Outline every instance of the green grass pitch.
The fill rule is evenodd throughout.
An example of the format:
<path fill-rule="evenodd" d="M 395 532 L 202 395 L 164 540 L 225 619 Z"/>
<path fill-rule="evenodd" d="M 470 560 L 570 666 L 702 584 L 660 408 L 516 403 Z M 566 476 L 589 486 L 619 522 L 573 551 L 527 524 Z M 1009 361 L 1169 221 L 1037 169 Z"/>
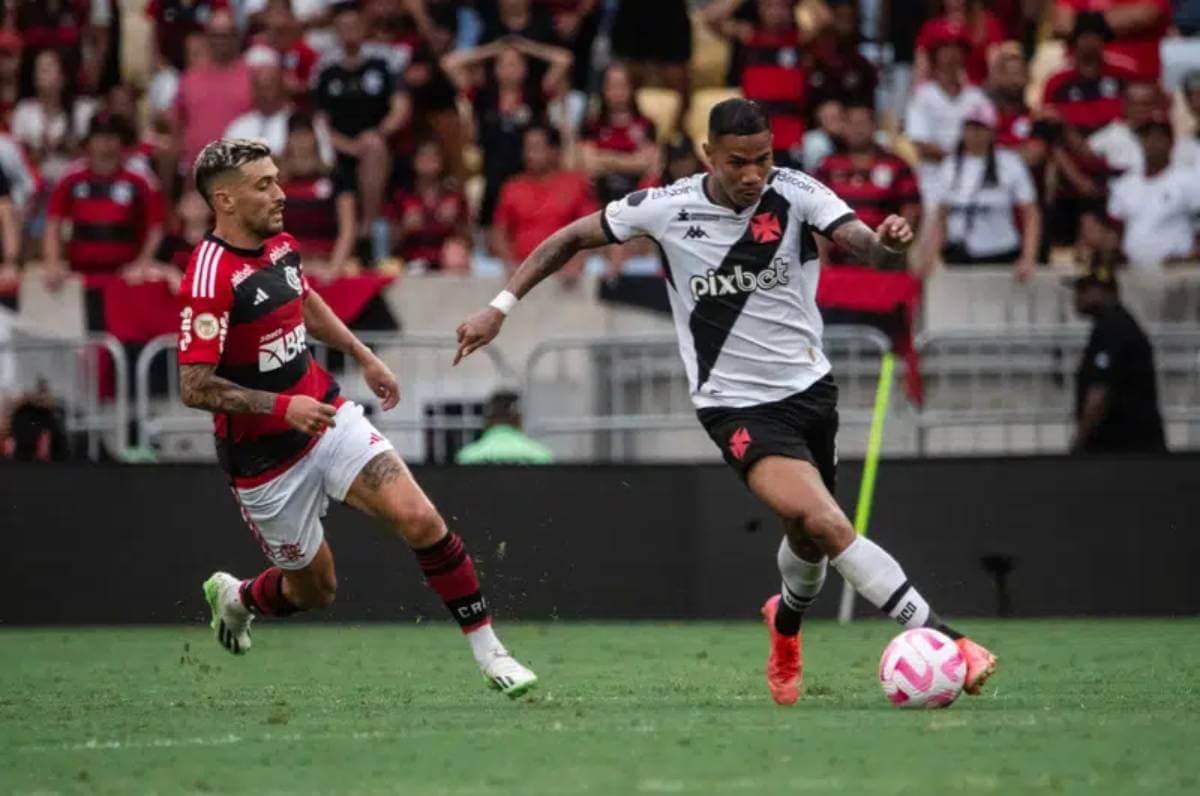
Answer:
<path fill-rule="evenodd" d="M 935 712 L 899 711 L 887 704 L 874 678 L 879 653 L 896 628 L 879 620 L 843 627 L 814 621 L 806 630 L 806 689 L 800 703 L 789 710 L 771 704 L 762 679 L 766 632 L 753 623 L 523 624 L 500 628 L 508 643 L 543 679 L 530 698 L 512 702 L 486 689 L 456 631 L 447 624 L 416 626 L 259 623 L 250 656 L 232 658 L 201 627 L 0 630 L 0 791 L 133 793 L 230 792 L 443 794 L 467 796 L 498 794 L 684 794 L 1200 793 L 1200 620 L 965 621 L 964 626 L 999 654 L 1001 668 L 983 695 Z"/>

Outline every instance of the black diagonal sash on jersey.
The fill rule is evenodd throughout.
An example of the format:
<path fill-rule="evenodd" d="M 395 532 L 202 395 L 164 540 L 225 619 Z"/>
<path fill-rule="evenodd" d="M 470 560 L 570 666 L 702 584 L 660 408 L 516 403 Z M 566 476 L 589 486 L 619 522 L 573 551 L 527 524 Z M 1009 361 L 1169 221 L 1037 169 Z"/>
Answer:
<path fill-rule="evenodd" d="M 741 291 L 731 295 L 703 296 L 697 300 L 688 323 L 693 337 L 698 369 L 698 387 L 705 384 L 733 326 L 736 322 L 752 292 Z M 758 243 L 753 236 L 753 223 L 749 223 L 741 238 L 730 248 L 716 272 L 717 276 L 731 276 L 738 265 L 743 271 L 755 275 L 771 266 L 780 245 L 787 233 L 790 203 L 782 196 L 769 187 L 762 197 L 754 216 L 766 213 L 774 215 L 779 224 L 778 237 L 771 242 Z"/>

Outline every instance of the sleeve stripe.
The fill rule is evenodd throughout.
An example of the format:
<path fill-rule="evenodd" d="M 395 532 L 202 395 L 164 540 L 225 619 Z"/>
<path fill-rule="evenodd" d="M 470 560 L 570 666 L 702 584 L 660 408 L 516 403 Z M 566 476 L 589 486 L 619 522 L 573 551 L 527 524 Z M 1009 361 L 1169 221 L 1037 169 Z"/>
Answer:
<path fill-rule="evenodd" d="M 200 251 L 196 259 L 193 274 L 192 297 L 197 298 L 201 297 L 201 285 L 203 282 L 202 277 L 205 263 L 211 243 L 208 241 L 204 241 L 201 246 Z"/>
<path fill-rule="evenodd" d="M 832 222 L 824 229 L 819 231 L 821 235 L 827 239 L 832 240 L 832 235 L 840 226 L 857 218 L 857 215 L 852 211 L 839 217 Z"/>
<path fill-rule="evenodd" d="M 218 266 L 223 253 L 223 249 L 220 245 L 214 244 L 213 246 L 214 252 L 209 269 L 208 278 L 208 288 L 207 292 L 209 298 L 215 298 L 215 288 Z"/>
<path fill-rule="evenodd" d="M 612 229 L 607 217 L 607 213 L 608 205 L 605 206 L 600 213 L 600 218 L 602 230 L 611 243 L 623 243 L 618 238 Z"/>

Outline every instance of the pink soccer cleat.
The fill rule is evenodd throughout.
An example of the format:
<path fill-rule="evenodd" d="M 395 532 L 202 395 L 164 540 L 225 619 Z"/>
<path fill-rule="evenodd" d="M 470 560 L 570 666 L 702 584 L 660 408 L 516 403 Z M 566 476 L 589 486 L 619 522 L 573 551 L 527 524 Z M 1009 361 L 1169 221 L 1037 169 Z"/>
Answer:
<path fill-rule="evenodd" d="M 764 603 L 761 612 L 770 633 L 770 651 L 766 670 L 768 687 L 775 702 L 781 705 L 790 705 L 795 703 L 799 696 L 802 683 L 802 669 L 803 665 L 800 634 L 793 636 L 787 636 L 777 633 L 775 626 L 775 618 L 781 595 L 775 594 Z"/>
<path fill-rule="evenodd" d="M 957 639 L 956 643 L 966 663 L 966 675 L 963 688 L 968 694 L 977 695 L 981 692 L 983 685 L 996 669 L 996 657 L 985 648 L 965 637 Z"/>

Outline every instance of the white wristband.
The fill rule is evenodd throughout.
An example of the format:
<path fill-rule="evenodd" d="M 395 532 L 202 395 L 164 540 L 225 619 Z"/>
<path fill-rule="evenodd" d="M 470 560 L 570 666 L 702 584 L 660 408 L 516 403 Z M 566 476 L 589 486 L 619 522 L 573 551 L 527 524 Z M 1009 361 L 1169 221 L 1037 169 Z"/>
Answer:
<path fill-rule="evenodd" d="M 490 302 L 490 306 L 496 309 L 506 316 L 511 312 L 519 300 L 518 297 L 509 291 L 503 290 Z"/>

